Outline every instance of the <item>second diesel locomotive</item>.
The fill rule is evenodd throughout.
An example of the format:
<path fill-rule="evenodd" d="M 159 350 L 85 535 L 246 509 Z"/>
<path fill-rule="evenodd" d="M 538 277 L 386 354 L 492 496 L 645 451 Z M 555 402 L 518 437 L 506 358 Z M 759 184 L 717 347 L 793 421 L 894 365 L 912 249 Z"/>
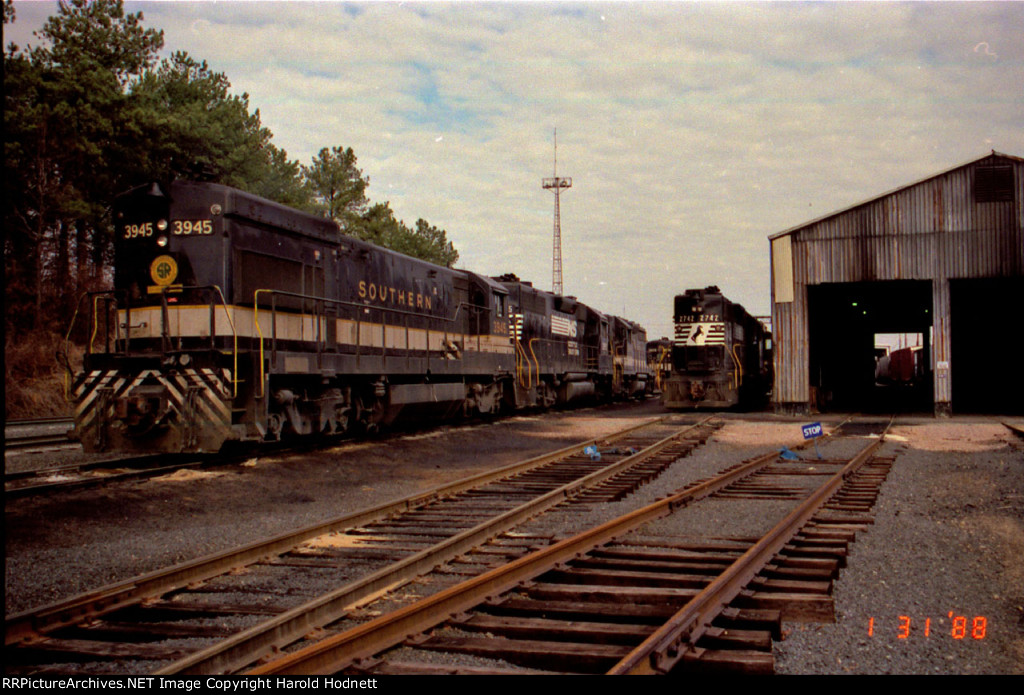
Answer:
<path fill-rule="evenodd" d="M 715 285 L 701 289 L 691 289 L 675 297 L 675 339 L 671 351 L 671 374 L 663 383 L 663 404 L 670 408 L 704 408 L 757 407 L 767 402 L 772 382 L 771 336 L 761 321 L 750 315 L 742 306 L 727 299 Z"/>
<path fill-rule="evenodd" d="M 75 402 L 75 433 L 87 451 L 217 451 L 227 442 L 372 430 L 401 419 L 439 418 L 642 393 L 648 379 L 643 359 L 644 330 L 631 322 L 602 314 L 571 298 L 543 292 L 510 275 L 497 279 L 431 264 L 340 234 L 336 223 L 218 184 L 178 181 L 139 187 L 117 198 L 114 209 L 116 239 L 114 290 L 90 295 L 93 323 L 83 370 L 72 379 L 71 394 Z"/>

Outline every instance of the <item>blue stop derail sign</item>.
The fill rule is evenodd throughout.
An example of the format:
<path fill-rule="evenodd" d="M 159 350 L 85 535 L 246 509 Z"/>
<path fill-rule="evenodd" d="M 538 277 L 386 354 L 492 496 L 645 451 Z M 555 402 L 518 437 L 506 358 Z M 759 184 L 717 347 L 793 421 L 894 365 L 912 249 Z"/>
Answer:
<path fill-rule="evenodd" d="M 818 422 L 802 426 L 802 430 L 804 439 L 807 440 L 823 436 L 823 431 L 821 423 Z"/>

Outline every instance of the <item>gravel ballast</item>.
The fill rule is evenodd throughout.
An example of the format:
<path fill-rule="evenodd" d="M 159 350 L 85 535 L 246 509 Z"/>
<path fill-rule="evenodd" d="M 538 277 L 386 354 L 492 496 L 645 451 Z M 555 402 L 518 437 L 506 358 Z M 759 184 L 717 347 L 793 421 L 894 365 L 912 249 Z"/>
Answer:
<path fill-rule="evenodd" d="M 788 624 L 786 639 L 776 645 L 776 672 L 790 674 L 1024 674 L 1024 457 L 1019 443 L 1012 443 L 1003 430 L 980 424 L 921 425 L 921 432 L 911 434 L 888 477 L 875 510 L 875 522 L 867 533 L 859 534 L 835 589 L 836 624 Z"/>
<path fill-rule="evenodd" d="M 167 476 L 30 498 L 8 500 L 5 504 L 5 606 L 8 614 L 55 602 L 107 584 L 361 510 L 449 482 L 616 431 L 665 414 L 654 401 L 638 406 L 616 406 L 506 418 L 490 424 L 440 428 L 379 441 L 349 442 L 327 450 L 253 457 L 248 463 L 199 472 L 183 471 Z M 68 455 L 61 451 L 60 462 L 67 463 Z"/>
<path fill-rule="evenodd" d="M 785 639 L 775 645 L 777 672 L 788 674 L 881 673 L 1024 674 L 1024 448 L 994 419 L 938 421 L 924 418 L 897 430 L 885 452 L 899 454 L 876 508 L 876 523 L 852 545 L 849 563 L 835 584 L 836 624 L 785 624 Z M 663 413 L 655 403 L 635 408 L 605 408 L 508 420 L 484 426 L 443 430 L 381 443 L 351 443 L 330 451 L 284 456 L 226 470 L 223 475 L 180 480 L 144 481 L 58 495 L 45 500 L 16 500 L 6 504 L 6 606 L 8 614 L 47 603 L 130 576 L 376 504 L 496 465 L 504 465 Z M 798 421 L 729 415 L 727 425 L 706 444 L 636 494 L 587 518 L 653 499 L 771 447 L 800 440 Z M 730 521 L 757 529 L 771 513 L 751 505 L 744 520 L 737 515 Z M 949 612 L 967 619 L 966 637 L 955 640 Z M 987 619 L 984 639 L 970 635 L 975 616 Z M 659 523 L 646 531 L 658 535 L 680 531 Z M 910 619 L 909 637 L 900 639 L 900 615 Z M 700 521 L 689 520 L 686 535 L 696 534 Z M 711 535 L 726 535 L 719 519 Z M 923 636 L 924 622 L 930 618 L 930 635 Z M 536 530 L 555 523 L 538 519 Z M 566 525 L 582 523 L 565 513 Z M 575 531 L 563 525 L 560 536 Z"/>

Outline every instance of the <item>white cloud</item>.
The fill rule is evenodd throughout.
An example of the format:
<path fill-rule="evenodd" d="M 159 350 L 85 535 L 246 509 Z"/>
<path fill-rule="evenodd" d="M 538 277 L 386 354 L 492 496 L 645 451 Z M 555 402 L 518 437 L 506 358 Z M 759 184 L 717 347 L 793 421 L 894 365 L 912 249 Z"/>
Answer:
<path fill-rule="evenodd" d="M 1024 155 L 1024 42 L 1020 42 L 1024 5 L 1017 3 L 338 3 L 190 3 L 128 3 L 129 11 L 143 10 L 147 25 L 164 28 L 167 50 L 186 50 L 227 74 L 237 92 L 246 91 L 280 146 L 304 162 L 324 146 L 352 146 L 370 182 L 372 200 L 390 200 L 398 216 L 411 222 L 420 216 L 449 231 L 466 267 L 486 273 L 514 272 L 544 288 L 550 286 L 553 195 L 539 185 L 551 172 L 551 133 L 559 128 L 559 174 L 573 177 L 574 186 L 561 197 L 565 289 L 601 310 L 629 315 L 657 335 L 669 334 L 673 294 L 713 283 L 757 314 L 769 310 L 767 235 L 982 155 L 991 148 Z M 17 3 L 19 25 L 41 22 L 38 5 Z"/>

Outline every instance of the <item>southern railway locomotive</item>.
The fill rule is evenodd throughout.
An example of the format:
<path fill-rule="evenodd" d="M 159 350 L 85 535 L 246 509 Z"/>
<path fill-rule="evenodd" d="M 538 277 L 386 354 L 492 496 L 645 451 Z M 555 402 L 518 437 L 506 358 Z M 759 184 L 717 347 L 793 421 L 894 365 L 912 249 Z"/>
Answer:
<path fill-rule="evenodd" d="M 749 315 L 743 307 L 727 299 L 715 285 L 702 289 L 692 289 L 675 297 L 675 340 L 671 352 L 671 375 L 663 383 L 663 404 L 670 408 L 704 408 L 755 407 L 766 403 L 772 382 L 770 334 L 759 320 Z"/>
<path fill-rule="evenodd" d="M 177 181 L 139 187 L 119 196 L 114 207 L 116 241 L 114 290 L 88 295 L 93 324 L 83 370 L 72 378 L 71 394 L 75 402 L 75 433 L 87 451 L 218 451 L 226 442 L 276 440 L 284 437 L 366 431 L 404 419 L 442 418 L 572 402 L 586 397 L 607 399 L 642 394 L 648 377 L 643 357 L 645 332 L 633 323 L 600 313 L 571 298 L 544 292 L 510 275 L 497 279 L 431 264 L 339 234 L 336 223 L 218 184 Z"/>

